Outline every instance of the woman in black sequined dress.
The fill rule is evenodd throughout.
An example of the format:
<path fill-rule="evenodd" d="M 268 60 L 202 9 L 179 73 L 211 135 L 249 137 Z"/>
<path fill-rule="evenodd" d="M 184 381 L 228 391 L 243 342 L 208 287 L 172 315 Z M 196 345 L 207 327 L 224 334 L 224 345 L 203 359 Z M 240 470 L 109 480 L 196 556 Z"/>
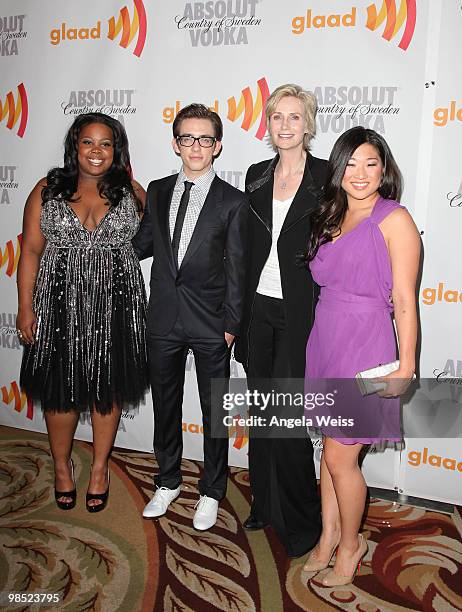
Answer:
<path fill-rule="evenodd" d="M 56 498 L 59 508 L 68 509 L 75 505 L 75 487 L 71 454 L 73 437 L 81 412 L 91 412 L 94 456 L 87 497 L 87 510 L 95 512 L 105 507 L 108 488 L 108 457 L 115 438 L 121 411 L 139 405 L 148 387 L 146 365 L 145 328 L 145 289 L 138 260 L 130 242 L 137 231 L 145 195 L 141 186 L 130 178 L 130 164 L 127 139 L 123 126 L 112 117 L 99 113 L 88 113 L 76 118 L 66 137 L 64 167 L 52 169 L 33 189 L 25 205 L 21 256 L 18 268 L 18 333 L 25 345 L 20 382 L 28 397 L 40 402 L 45 418 L 54 462 Z"/>

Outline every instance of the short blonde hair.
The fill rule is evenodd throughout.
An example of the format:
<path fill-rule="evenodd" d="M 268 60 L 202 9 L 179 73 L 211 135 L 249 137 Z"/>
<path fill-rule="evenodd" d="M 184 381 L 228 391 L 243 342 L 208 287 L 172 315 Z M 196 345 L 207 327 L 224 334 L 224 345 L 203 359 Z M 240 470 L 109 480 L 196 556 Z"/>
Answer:
<path fill-rule="evenodd" d="M 306 150 L 309 150 L 310 142 L 316 133 L 316 125 L 317 103 L 316 97 L 312 92 L 305 90 L 300 86 L 295 84 L 284 84 L 275 89 L 267 100 L 265 110 L 267 128 L 269 133 L 269 124 L 271 115 L 275 112 L 277 106 L 281 99 L 285 97 L 294 97 L 301 101 L 307 132 L 304 138 L 303 145 Z M 270 136 L 271 145 L 276 149 L 272 141 Z"/>

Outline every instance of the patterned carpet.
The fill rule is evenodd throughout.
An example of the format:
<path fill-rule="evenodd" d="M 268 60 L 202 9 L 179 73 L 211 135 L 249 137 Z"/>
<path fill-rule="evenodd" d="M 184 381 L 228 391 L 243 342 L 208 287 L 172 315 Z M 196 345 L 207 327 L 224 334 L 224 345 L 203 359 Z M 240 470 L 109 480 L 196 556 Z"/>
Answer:
<path fill-rule="evenodd" d="M 197 462 L 183 460 L 184 481 L 182 494 L 159 521 L 142 520 L 141 510 L 152 493 L 152 477 L 156 466 L 150 454 L 120 450 L 114 452 L 111 462 L 111 486 L 109 504 L 104 512 L 92 515 L 85 511 L 84 498 L 91 459 L 91 445 L 81 442 L 75 443 L 74 454 L 78 492 L 77 508 L 65 513 L 54 505 L 52 465 L 46 436 L 0 426 L 0 592 L 60 593 L 63 601 L 53 607 L 29 608 L 26 604 L 14 609 L 29 610 L 156 612 L 205 612 L 216 610 L 235 612 L 253 612 L 356 610 L 360 612 L 419 610 L 444 612 L 462 609 L 462 518 L 459 510 L 450 516 L 373 499 L 368 508 L 364 531 L 369 540 L 369 552 L 354 585 L 337 589 L 325 588 L 302 571 L 304 559 L 288 560 L 271 530 L 247 534 L 239 524 L 247 516 L 250 494 L 247 471 L 231 468 L 227 498 L 220 506 L 218 523 L 212 531 L 200 533 L 192 529 L 192 518 L 198 495 L 197 485 L 201 467 Z"/>

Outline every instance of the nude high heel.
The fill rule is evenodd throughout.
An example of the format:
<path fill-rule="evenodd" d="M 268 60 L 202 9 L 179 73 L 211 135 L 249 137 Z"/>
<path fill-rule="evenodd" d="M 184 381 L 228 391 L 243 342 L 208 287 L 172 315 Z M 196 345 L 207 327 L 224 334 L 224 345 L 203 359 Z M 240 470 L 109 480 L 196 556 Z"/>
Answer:
<path fill-rule="evenodd" d="M 368 550 L 368 546 L 367 542 L 362 534 L 358 534 L 359 543 L 358 558 L 355 568 L 352 574 L 348 576 L 338 574 L 332 569 L 321 581 L 323 585 L 328 587 L 343 586 L 347 585 L 353 582 L 357 571 L 359 571 L 363 557 L 365 556 Z"/>
<path fill-rule="evenodd" d="M 310 572 L 318 572 L 328 567 L 330 562 L 338 547 L 340 541 L 340 537 L 337 542 L 333 547 L 330 555 L 326 563 L 316 558 L 317 549 L 315 548 L 310 554 L 304 566 L 303 567 L 303 571 Z"/>

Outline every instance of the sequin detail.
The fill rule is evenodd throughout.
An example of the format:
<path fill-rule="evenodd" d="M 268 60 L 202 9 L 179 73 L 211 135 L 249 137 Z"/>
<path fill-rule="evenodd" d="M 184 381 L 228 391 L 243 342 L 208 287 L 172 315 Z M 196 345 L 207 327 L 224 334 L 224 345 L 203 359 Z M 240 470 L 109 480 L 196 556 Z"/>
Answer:
<path fill-rule="evenodd" d="M 87 230 L 67 202 L 53 199 L 44 204 L 41 213 L 41 229 L 47 241 L 41 260 L 35 288 L 33 305 L 37 318 L 36 343 L 31 347 L 26 347 L 21 372 L 21 385 L 28 395 L 40 400 L 43 410 L 60 411 L 96 409 L 100 413 L 110 412 L 114 403 L 124 409 L 137 406 L 148 388 L 147 361 L 145 338 L 146 294 L 140 266 L 130 241 L 138 229 L 139 219 L 132 196 L 128 193 L 117 206 L 111 206 L 94 231 Z"/>

